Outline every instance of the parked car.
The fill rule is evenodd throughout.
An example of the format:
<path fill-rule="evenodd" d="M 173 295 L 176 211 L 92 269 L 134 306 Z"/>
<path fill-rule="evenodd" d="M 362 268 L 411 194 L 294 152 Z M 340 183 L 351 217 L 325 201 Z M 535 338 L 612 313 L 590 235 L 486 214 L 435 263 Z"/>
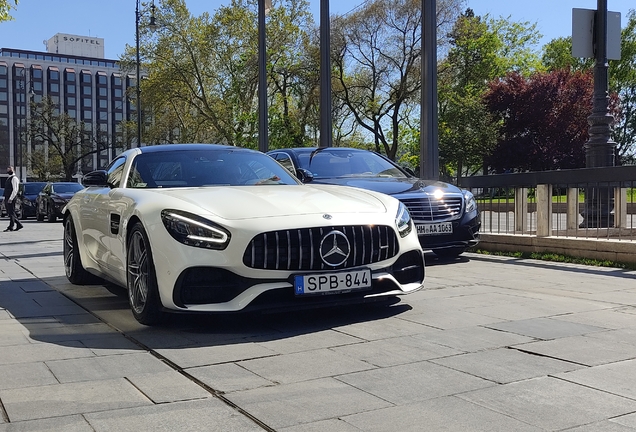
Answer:
<path fill-rule="evenodd" d="M 20 183 L 16 200 L 15 208 L 16 210 L 16 215 L 21 219 L 25 219 L 36 216 L 36 200 L 40 192 L 48 182 L 27 182 L 25 183 Z"/>
<path fill-rule="evenodd" d="M 424 279 L 424 258 L 409 213 L 399 201 L 387 195 L 357 189 L 325 185 L 305 185 L 265 154 L 248 149 L 208 144 L 173 144 L 130 149 L 118 156 L 105 170 L 89 173 L 82 178 L 86 189 L 76 193 L 65 208 L 63 250 L 66 275 L 71 283 L 82 284 L 95 275 L 126 288 L 133 315 L 142 324 L 153 324 L 162 320 L 165 310 L 188 312 L 232 312 L 263 308 L 292 309 L 385 300 L 420 289 Z"/>
<path fill-rule="evenodd" d="M 62 216 L 62 210 L 75 193 L 85 188 L 82 184 L 71 182 L 48 182 L 36 197 L 36 217 L 38 221 L 43 221 L 46 217 L 49 222 L 55 222 L 57 218 Z"/>
<path fill-rule="evenodd" d="M 421 245 L 424 250 L 431 250 L 437 255 L 443 257 L 456 257 L 479 242 L 479 232 L 481 221 L 476 202 L 472 193 L 445 182 L 422 180 L 387 158 L 377 153 L 360 149 L 328 147 L 329 148 L 289 148 L 270 151 L 268 154 L 305 182 L 316 184 L 330 184 L 352 186 L 388 194 L 398 199 L 406 205 L 415 224 Z"/>

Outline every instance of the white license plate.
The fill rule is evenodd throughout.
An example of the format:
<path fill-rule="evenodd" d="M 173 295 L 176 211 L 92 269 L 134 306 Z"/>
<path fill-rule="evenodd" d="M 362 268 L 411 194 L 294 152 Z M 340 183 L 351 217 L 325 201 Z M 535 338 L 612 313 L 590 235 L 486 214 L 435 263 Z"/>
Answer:
<path fill-rule="evenodd" d="M 443 223 L 416 225 L 418 235 L 431 235 L 448 234 L 452 234 L 453 232 L 452 222 L 447 222 Z"/>
<path fill-rule="evenodd" d="M 353 290 L 371 288 L 371 273 L 369 269 L 360 269 L 360 270 L 331 273 L 324 273 L 308 275 L 296 275 L 294 283 L 295 291 L 295 295 L 341 293 L 348 292 Z"/>

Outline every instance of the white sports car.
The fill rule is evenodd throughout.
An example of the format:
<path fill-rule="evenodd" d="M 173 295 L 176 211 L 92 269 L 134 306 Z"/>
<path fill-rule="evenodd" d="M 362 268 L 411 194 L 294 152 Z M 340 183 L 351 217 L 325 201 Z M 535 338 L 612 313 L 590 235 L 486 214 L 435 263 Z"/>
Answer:
<path fill-rule="evenodd" d="M 114 159 L 106 169 L 87 174 L 83 180 L 85 189 L 75 194 L 64 210 L 64 261 L 67 278 L 74 284 L 83 284 L 95 275 L 126 288 L 134 317 L 141 323 L 149 325 L 159 322 L 167 310 L 189 312 L 231 312 L 259 308 L 298 308 L 379 300 L 415 291 L 422 287 L 425 273 L 423 254 L 408 211 L 397 199 L 376 192 L 340 186 L 302 184 L 284 168 L 264 153 L 241 148 L 206 144 L 174 144 L 130 149 Z"/>

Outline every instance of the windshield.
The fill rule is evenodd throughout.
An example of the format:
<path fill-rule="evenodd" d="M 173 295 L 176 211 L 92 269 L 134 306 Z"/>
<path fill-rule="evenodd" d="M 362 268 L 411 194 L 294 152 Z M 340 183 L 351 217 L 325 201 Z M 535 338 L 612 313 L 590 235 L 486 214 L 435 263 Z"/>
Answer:
<path fill-rule="evenodd" d="M 43 189 L 46 184 L 47 183 L 24 183 L 24 193 L 27 195 L 36 195 Z"/>
<path fill-rule="evenodd" d="M 66 183 L 62 184 L 53 184 L 52 189 L 53 193 L 59 194 L 68 193 L 74 193 L 84 189 L 84 188 L 85 187 L 78 183 Z"/>
<path fill-rule="evenodd" d="M 300 184 L 289 172 L 268 156 L 260 152 L 228 149 L 206 149 L 194 150 L 166 151 L 143 153 L 135 157 L 127 182 L 127 187 L 138 188 L 196 187 L 207 186 L 280 185 L 295 185 Z"/>
<path fill-rule="evenodd" d="M 401 170 L 385 159 L 372 152 L 364 151 L 341 150 L 335 149 L 321 149 L 310 153 L 301 153 L 299 156 L 299 161 L 302 167 L 309 170 L 316 178 L 353 177 L 372 177 L 403 178 L 407 177 Z"/>

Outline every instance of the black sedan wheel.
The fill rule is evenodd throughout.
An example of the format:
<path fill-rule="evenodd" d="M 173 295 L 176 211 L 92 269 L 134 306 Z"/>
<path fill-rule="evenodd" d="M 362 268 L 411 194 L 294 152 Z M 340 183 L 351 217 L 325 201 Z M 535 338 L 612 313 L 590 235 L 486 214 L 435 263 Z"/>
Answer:
<path fill-rule="evenodd" d="M 53 223 L 54 221 L 55 223 L 57 218 L 53 208 L 49 205 L 47 213 L 47 221 Z"/>
<path fill-rule="evenodd" d="M 129 303 L 136 321 L 146 325 L 151 325 L 159 323 L 163 317 L 159 296 L 157 282 L 150 244 L 146 233 L 141 223 L 137 222 L 132 228 L 129 237 L 127 259 L 127 279 Z"/>
<path fill-rule="evenodd" d="M 83 268 L 79 254 L 77 238 L 73 221 L 69 215 L 64 222 L 64 235 L 63 252 L 65 272 L 68 280 L 74 284 L 85 284 L 90 282 L 94 277 Z"/>

